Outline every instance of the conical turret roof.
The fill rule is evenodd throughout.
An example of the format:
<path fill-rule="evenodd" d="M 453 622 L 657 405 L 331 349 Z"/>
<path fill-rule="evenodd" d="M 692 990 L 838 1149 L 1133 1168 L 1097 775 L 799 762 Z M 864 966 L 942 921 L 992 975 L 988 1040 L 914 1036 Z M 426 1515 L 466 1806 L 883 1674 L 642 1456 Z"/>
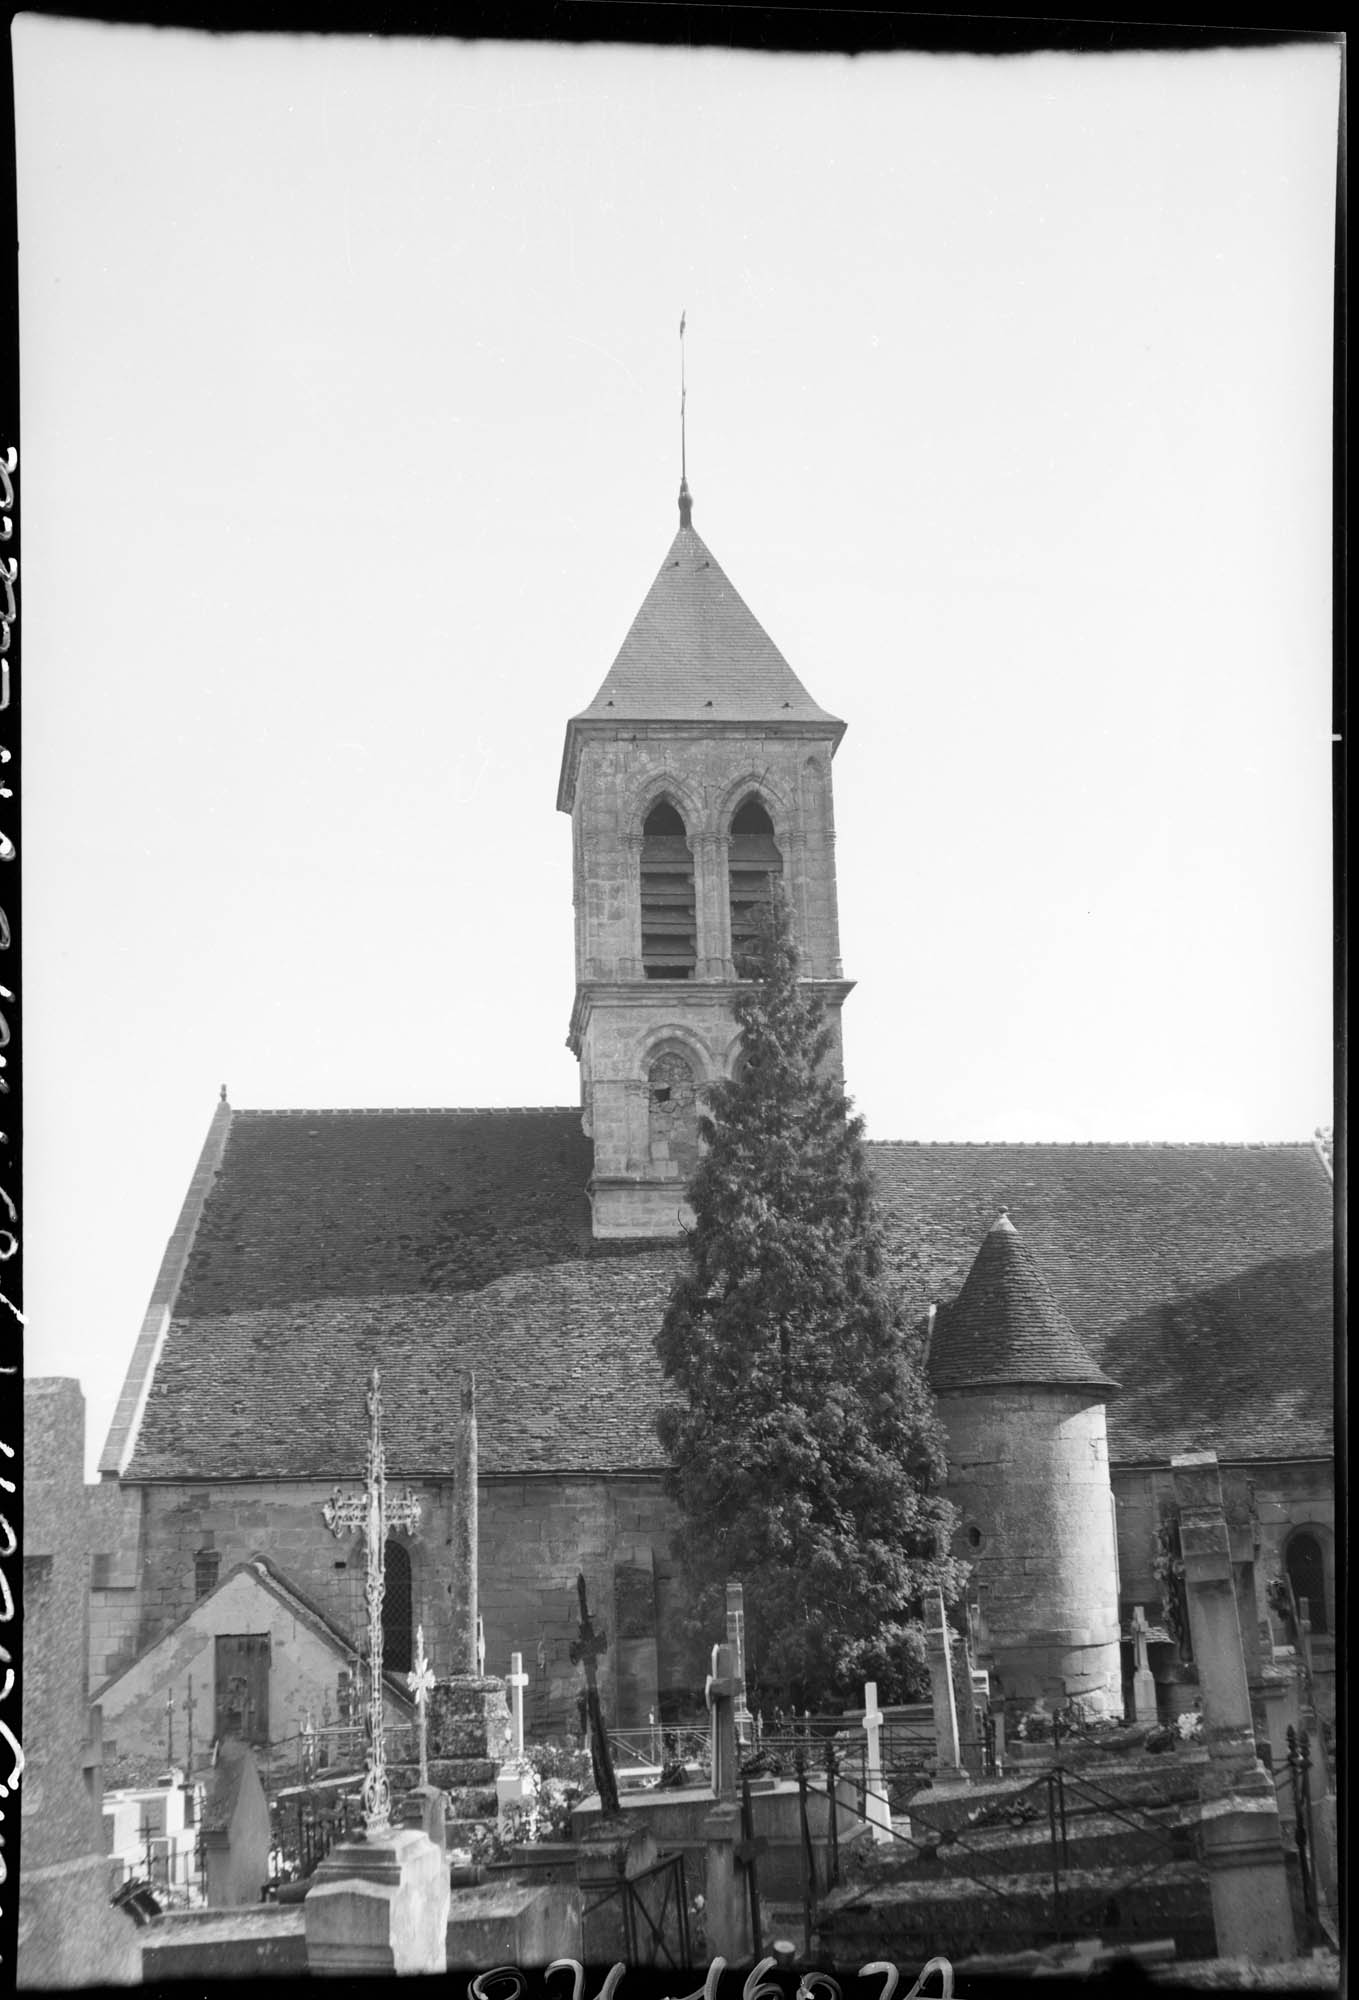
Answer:
<path fill-rule="evenodd" d="M 929 1376 L 936 1391 L 1020 1383 L 1047 1386 L 1079 1386 L 1112 1390 L 1118 1387 L 1090 1358 L 1004 1210 L 983 1241 L 960 1293 L 951 1306 L 939 1308 L 929 1360 Z"/>
<path fill-rule="evenodd" d="M 576 720 L 823 722 L 841 734 L 844 725 L 814 702 L 692 526 L 682 524 L 599 692 Z"/>

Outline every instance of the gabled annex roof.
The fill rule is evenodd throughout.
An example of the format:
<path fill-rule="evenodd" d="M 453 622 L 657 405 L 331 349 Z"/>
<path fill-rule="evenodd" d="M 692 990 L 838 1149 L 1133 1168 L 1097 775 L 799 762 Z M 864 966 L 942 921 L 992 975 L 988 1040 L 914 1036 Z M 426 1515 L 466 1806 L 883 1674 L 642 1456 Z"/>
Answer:
<path fill-rule="evenodd" d="M 981 1244 L 960 1294 L 952 1304 L 939 1309 L 929 1356 L 929 1377 L 937 1392 L 1013 1384 L 1091 1389 L 1101 1394 L 1114 1391 L 1118 1385 L 1092 1362 L 1004 1210 Z"/>

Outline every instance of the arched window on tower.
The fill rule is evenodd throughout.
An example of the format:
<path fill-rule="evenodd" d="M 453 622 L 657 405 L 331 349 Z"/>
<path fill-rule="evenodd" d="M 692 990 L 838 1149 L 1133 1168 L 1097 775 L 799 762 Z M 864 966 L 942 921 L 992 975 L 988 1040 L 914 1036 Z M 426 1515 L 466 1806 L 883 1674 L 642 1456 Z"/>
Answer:
<path fill-rule="evenodd" d="M 693 860 L 680 812 L 666 799 L 653 806 L 644 823 L 641 862 L 641 919 L 643 972 L 647 979 L 692 979 L 696 964 L 696 928 Z"/>
<path fill-rule="evenodd" d="M 696 1170 L 699 1159 L 697 1089 L 691 1061 L 679 1050 L 666 1050 L 656 1057 L 648 1069 L 648 1134 L 651 1165 L 666 1177 L 687 1181 Z"/>
<path fill-rule="evenodd" d="M 383 1665 L 386 1672 L 408 1673 L 413 1668 L 412 1617 L 413 1612 L 411 1559 L 408 1550 L 396 1538 L 388 1538 L 385 1552 L 385 1589 L 382 1610 L 383 1645 Z"/>
<path fill-rule="evenodd" d="M 782 874 L 782 859 L 775 841 L 773 823 L 758 798 L 751 796 L 739 807 L 731 822 L 728 863 L 733 964 L 738 978 L 752 976 L 751 952 L 758 932 L 758 912 L 770 900 L 773 884 Z"/>
<path fill-rule="evenodd" d="M 1308 1530 L 1297 1530 L 1290 1536 L 1285 1553 L 1285 1565 L 1295 1601 L 1301 1610 L 1303 1600 L 1307 1601 L 1309 1622 L 1313 1633 L 1324 1635 L 1329 1632 L 1325 1583 L 1325 1568 L 1322 1548 L 1318 1535 Z"/>

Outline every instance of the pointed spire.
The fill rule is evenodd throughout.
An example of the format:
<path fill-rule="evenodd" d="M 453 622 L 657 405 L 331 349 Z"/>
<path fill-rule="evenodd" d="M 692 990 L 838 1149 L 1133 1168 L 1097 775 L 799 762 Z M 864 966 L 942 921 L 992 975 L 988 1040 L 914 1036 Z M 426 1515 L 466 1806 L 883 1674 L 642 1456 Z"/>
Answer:
<path fill-rule="evenodd" d="M 1008 1215 L 1003 1208 L 982 1243 L 957 1299 L 938 1313 L 929 1359 L 930 1380 L 938 1392 L 1016 1383 L 1110 1391 L 1118 1387 L 1087 1353 Z"/>
<path fill-rule="evenodd" d="M 680 527 L 688 530 L 692 524 L 692 499 L 687 483 L 686 440 L 686 402 L 684 338 L 686 323 L 686 312 L 682 310 L 679 332 L 681 351 L 681 481 L 679 493 Z"/>

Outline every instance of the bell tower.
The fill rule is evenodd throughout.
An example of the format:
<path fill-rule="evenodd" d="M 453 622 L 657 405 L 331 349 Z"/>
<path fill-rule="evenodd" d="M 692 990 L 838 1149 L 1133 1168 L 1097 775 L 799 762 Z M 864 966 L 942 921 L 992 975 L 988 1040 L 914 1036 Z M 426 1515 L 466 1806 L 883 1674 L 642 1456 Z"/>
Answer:
<path fill-rule="evenodd" d="M 781 880 L 793 912 L 805 980 L 821 991 L 839 1046 L 839 1010 L 853 983 L 843 979 L 839 955 L 831 763 L 846 726 L 813 701 L 694 530 L 688 481 L 681 481 L 679 529 L 612 666 L 590 704 L 567 723 L 557 807 L 572 816 L 576 989 L 567 1043 L 581 1063 L 583 1123 L 595 1151 L 590 1191 L 596 1237 L 674 1238 L 689 1219 L 682 1194 L 698 1157 L 696 1118 L 705 1087 L 730 1074 L 737 1052 L 736 1008 L 745 946 L 772 876 Z"/>

